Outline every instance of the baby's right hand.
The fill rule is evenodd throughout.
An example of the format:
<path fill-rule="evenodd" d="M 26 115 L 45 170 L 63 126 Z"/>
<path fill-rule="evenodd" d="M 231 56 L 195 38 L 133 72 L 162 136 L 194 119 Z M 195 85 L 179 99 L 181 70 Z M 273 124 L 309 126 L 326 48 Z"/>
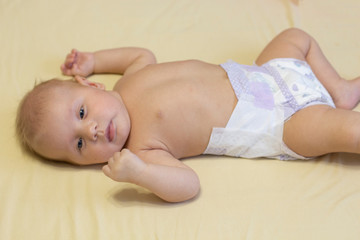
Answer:
<path fill-rule="evenodd" d="M 146 167 L 146 163 L 128 149 L 124 149 L 120 152 L 116 152 L 113 157 L 110 158 L 107 165 L 104 166 L 103 169 L 104 174 L 115 181 L 122 182 L 127 182 L 136 183 L 136 178 L 139 177 Z"/>
<path fill-rule="evenodd" d="M 94 71 L 95 62 L 94 55 L 93 53 L 85 52 L 80 52 L 75 49 L 73 49 L 66 57 L 65 61 L 64 62 L 61 66 L 61 70 L 64 75 L 73 76 L 78 75 L 84 77 L 91 75 Z"/>

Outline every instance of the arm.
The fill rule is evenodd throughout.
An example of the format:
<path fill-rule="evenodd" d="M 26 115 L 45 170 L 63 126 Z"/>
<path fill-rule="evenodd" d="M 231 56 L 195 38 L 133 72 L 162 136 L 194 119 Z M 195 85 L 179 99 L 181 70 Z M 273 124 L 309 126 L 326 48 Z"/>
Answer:
<path fill-rule="evenodd" d="M 147 65 L 156 63 L 156 59 L 152 52 L 146 49 L 140 48 L 133 48 L 129 47 L 127 48 L 121 48 L 102 50 L 91 53 L 92 52 L 80 52 L 74 49 L 68 54 L 65 60 L 64 64 L 61 65 L 61 69 L 63 74 L 72 76 L 77 75 L 81 76 L 86 77 L 94 73 L 112 73 L 126 75 L 135 72 L 139 70 Z"/>
<path fill-rule="evenodd" d="M 194 197 L 199 192 L 200 184 L 197 174 L 190 168 L 178 160 L 174 158 L 167 152 L 160 150 L 151 150 L 143 155 L 146 159 L 146 162 L 141 159 L 127 149 L 123 149 L 122 151 L 114 154 L 114 157 L 110 158 L 108 165 L 103 166 L 103 171 L 107 176 L 116 181 L 133 183 L 146 188 L 164 200 L 170 202 L 178 202 L 185 201 Z"/>
<path fill-rule="evenodd" d="M 125 75 L 130 73 L 135 72 L 147 65 L 156 63 L 155 57 L 152 52 L 146 49 L 140 48 L 118 48 L 116 49 L 102 50 L 94 53 L 95 62 L 94 73 L 116 73 Z"/>

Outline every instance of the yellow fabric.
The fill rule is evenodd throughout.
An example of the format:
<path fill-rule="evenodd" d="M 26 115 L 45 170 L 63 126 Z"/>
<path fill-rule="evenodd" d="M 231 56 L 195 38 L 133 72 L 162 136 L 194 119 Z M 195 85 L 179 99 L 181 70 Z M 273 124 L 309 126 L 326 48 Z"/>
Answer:
<path fill-rule="evenodd" d="M 127 183 L 116 183 L 105 177 L 98 166 L 80 168 L 65 164 L 47 162 L 22 152 L 14 137 L 14 121 L 17 105 L 23 95 L 38 81 L 61 76 L 59 67 L 68 51 L 72 48 L 89 51 L 106 48 L 125 46 L 140 46 L 152 49 L 160 62 L 193 58 L 215 63 L 221 63 L 229 59 L 250 65 L 268 41 L 285 28 L 296 26 L 309 32 L 317 39 L 332 63 L 345 78 L 352 78 L 360 74 L 360 39 L 360 0 L 184 0 L 178 1 L 156 0 L 105 0 L 101 1 L 77 0 L 50 1 L 46 0 L 1 0 L 0 5 L 0 89 L 1 103 L 0 228 L 0 239 L 87 239 L 155 239 L 178 240 L 205 239 L 245 239 L 249 240 L 272 239 L 360 239 L 360 156 L 349 154 L 332 154 L 310 161 L 300 161 L 286 162 L 260 159 L 254 160 L 204 156 L 183 160 L 199 174 L 202 186 L 200 195 L 192 201 L 176 204 L 165 203 L 144 189 Z M 103 75 L 92 78 L 104 82 L 110 88 L 118 76 Z"/>

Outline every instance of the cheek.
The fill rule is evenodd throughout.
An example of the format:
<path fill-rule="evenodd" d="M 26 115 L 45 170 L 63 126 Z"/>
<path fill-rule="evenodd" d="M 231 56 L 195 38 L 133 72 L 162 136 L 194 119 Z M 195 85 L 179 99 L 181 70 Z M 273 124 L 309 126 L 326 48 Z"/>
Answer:
<path fill-rule="evenodd" d="M 104 163 L 108 161 L 110 157 L 111 157 L 115 154 L 114 153 L 118 151 L 114 146 L 110 146 L 105 144 L 104 145 L 100 144 L 102 145 L 95 146 L 91 148 L 87 149 L 88 150 L 85 157 L 87 160 L 87 162 L 96 163 Z"/>
<path fill-rule="evenodd" d="M 113 115 L 113 114 L 122 110 L 122 108 L 121 101 L 120 103 L 117 99 L 110 96 L 105 97 L 103 100 L 98 102 L 93 105 L 94 106 L 94 110 L 100 114 L 109 115 Z"/>

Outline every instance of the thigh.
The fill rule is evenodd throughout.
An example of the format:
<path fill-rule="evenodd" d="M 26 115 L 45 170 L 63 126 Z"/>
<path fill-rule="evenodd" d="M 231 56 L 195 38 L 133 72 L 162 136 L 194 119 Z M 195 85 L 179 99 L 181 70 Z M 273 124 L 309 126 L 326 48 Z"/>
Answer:
<path fill-rule="evenodd" d="M 293 58 L 305 61 L 306 59 L 306 54 L 309 48 L 310 44 L 310 37 L 304 32 L 298 29 L 289 29 L 282 32 L 273 39 L 264 49 L 257 58 L 256 63 L 259 66 L 267 62 L 272 59 L 277 58 Z"/>
<path fill-rule="evenodd" d="M 326 105 L 314 105 L 301 110 L 294 114 L 285 124 L 283 138 L 285 144 L 292 150 L 298 154 L 307 157 L 313 157 L 322 155 L 333 152 L 345 152 L 360 153 L 359 146 L 360 124 L 360 113 L 348 110 L 336 109 Z"/>

